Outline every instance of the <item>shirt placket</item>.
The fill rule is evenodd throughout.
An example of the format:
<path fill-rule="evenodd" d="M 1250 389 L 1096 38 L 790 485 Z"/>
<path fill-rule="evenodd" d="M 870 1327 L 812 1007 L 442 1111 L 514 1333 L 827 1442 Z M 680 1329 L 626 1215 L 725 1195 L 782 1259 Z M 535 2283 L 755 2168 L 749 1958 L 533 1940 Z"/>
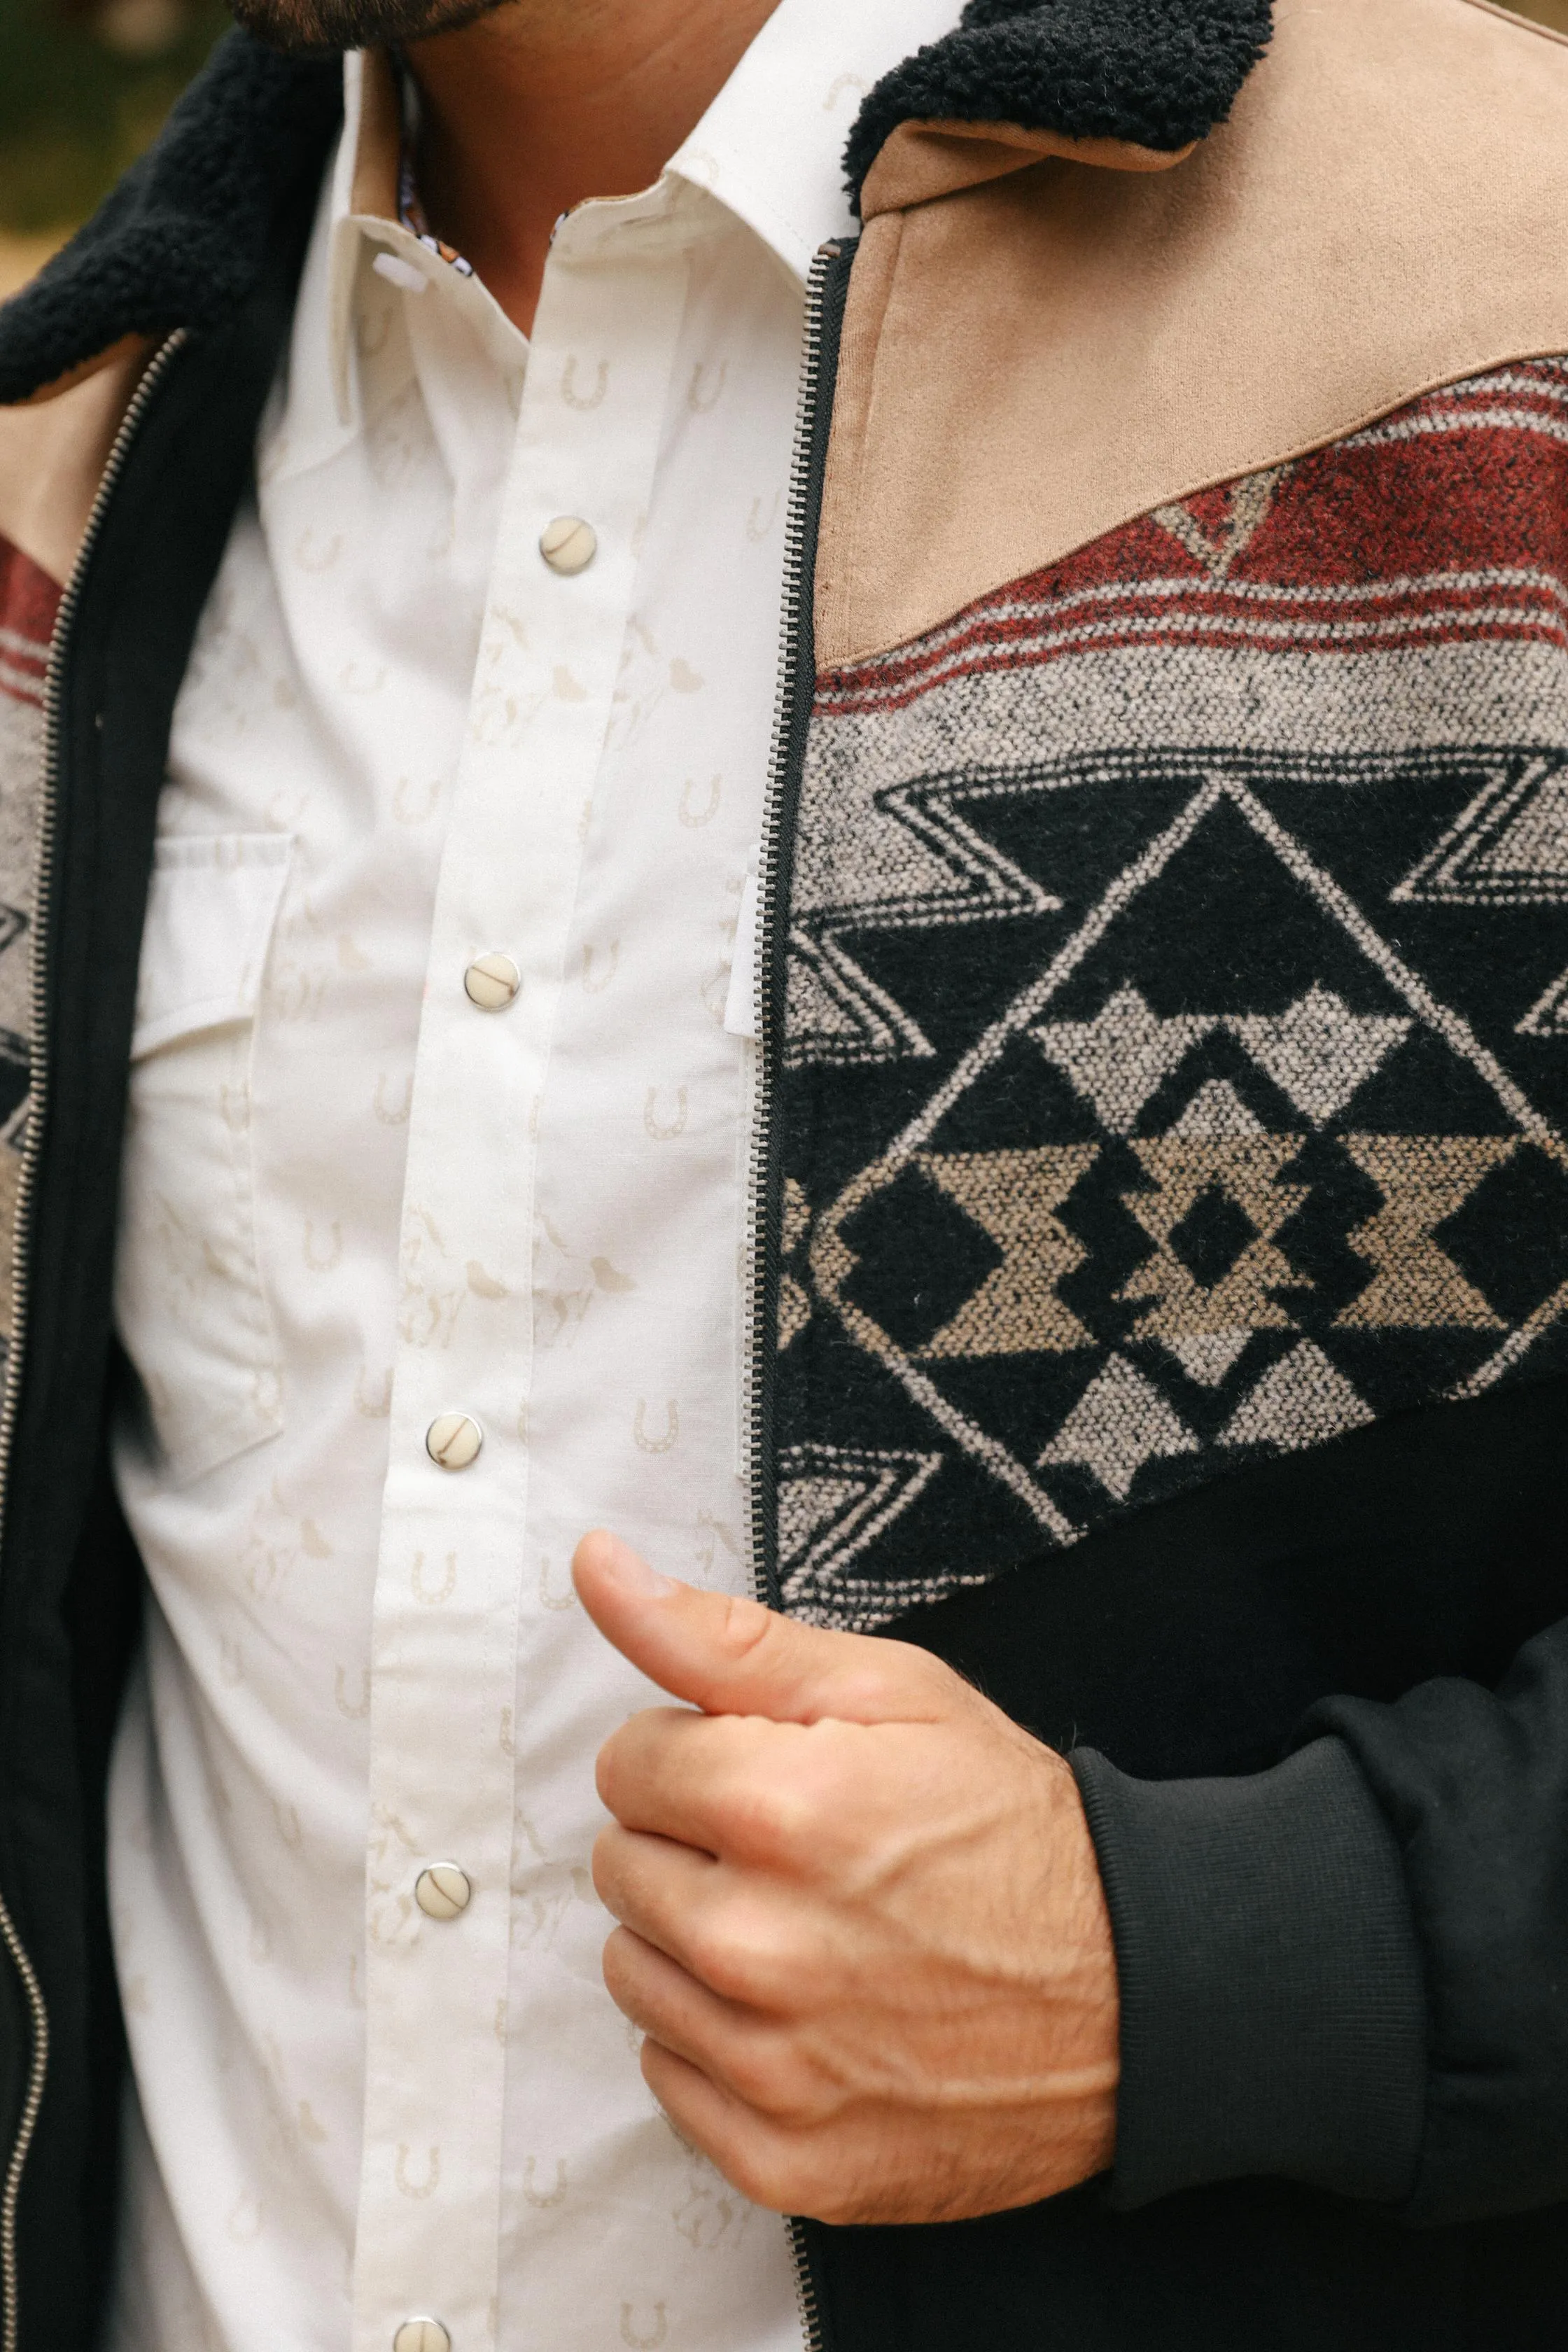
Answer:
<path fill-rule="evenodd" d="M 354 2352 L 463 2352 L 495 2339 L 514 1799 L 510 1727 L 528 1507 L 533 1199 L 543 1093 L 584 835 L 632 599 L 686 291 L 685 243 L 662 192 L 625 205 L 583 206 L 557 232 L 535 324 L 436 908 L 409 1116 L 397 1349 L 372 1638 L 370 1832 L 365 1879 L 367 2094 L 354 2283 Z"/>

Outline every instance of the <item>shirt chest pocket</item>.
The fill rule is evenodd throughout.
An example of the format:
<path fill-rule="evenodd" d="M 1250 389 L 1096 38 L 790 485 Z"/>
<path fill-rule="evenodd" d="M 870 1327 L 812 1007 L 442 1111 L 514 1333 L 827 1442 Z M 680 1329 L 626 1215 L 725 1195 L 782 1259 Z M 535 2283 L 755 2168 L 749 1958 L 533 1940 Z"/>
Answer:
<path fill-rule="evenodd" d="M 173 837 L 157 843 L 140 965 L 125 1137 L 114 1304 L 120 1338 L 140 1379 L 163 1468 L 176 1484 L 190 1481 L 279 1431 L 283 1418 L 279 1354 L 258 1261 L 250 1129 L 252 1052 L 261 987 L 293 844 L 288 835 Z"/>

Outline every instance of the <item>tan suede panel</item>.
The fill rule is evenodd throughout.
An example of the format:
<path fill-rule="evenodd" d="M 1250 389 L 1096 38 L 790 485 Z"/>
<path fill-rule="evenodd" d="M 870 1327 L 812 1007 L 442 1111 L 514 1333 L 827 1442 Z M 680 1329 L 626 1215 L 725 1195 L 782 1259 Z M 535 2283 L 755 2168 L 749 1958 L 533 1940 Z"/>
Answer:
<path fill-rule="evenodd" d="M 0 536 L 7 540 L 62 587 L 68 582 L 114 438 L 153 347 L 137 337 L 117 346 L 95 370 L 44 401 L 0 410 Z"/>
<path fill-rule="evenodd" d="M 1042 567 L 1146 510 L 1322 446 L 1430 388 L 1519 357 L 1568 352 L 1568 49 L 1532 27 L 1467 0 L 1279 0 L 1275 42 L 1225 125 L 1179 170 L 1147 176 L 1051 160 L 871 224 L 855 268 L 844 336 L 856 389 L 836 410 L 822 518 L 816 612 L 818 664 L 830 667 L 908 642 L 986 592 Z"/>
<path fill-rule="evenodd" d="M 869 509 L 865 476 L 882 453 L 882 437 L 871 412 L 885 317 L 910 215 L 895 211 L 879 215 L 865 227 L 852 273 L 852 293 L 842 325 L 833 422 L 816 554 L 815 618 L 818 667 L 829 666 L 823 642 L 839 643 L 864 598 L 858 587 L 885 544 L 885 536 Z"/>
<path fill-rule="evenodd" d="M 1161 151 L 1114 139 L 1074 139 L 1054 131 L 1031 130 L 1009 122 L 911 121 L 900 124 L 889 137 L 866 179 L 861 195 L 861 215 L 868 224 L 883 212 L 923 203 L 1011 173 L 1049 156 L 1109 169 L 1143 173 L 1169 170 L 1193 153 L 1196 142 L 1175 151 Z"/>

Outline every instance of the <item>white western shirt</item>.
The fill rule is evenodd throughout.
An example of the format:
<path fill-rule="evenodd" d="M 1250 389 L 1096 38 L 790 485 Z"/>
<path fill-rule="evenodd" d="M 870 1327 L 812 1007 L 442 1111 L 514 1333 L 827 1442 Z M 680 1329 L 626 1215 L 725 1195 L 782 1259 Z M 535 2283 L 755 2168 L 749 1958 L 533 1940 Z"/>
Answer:
<path fill-rule="evenodd" d="M 599 1972 L 607 1919 L 589 1883 L 597 1746 L 652 1694 L 584 1618 L 567 1575 L 577 1536 L 607 1521 L 671 1572 L 733 1591 L 749 1580 L 738 1439 L 749 1024 L 730 996 L 732 947 L 769 754 L 805 269 L 817 244 L 847 227 L 839 153 L 860 94 L 897 58 L 950 26 L 955 0 L 785 0 L 654 190 L 579 207 L 557 229 L 530 346 L 481 287 L 397 223 L 395 101 L 383 63 L 349 59 L 345 133 L 321 205 L 284 370 L 259 436 L 257 500 L 237 519 L 177 709 L 143 951 L 123 1188 L 116 1313 L 142 1393 L 117 1419 L 116 1473 L 153 1594 L 111 1779 L 110 1895 L 135 2082 L 111 2352 L 388 2352 L 407 2320 L 415 2352 L 785 2352 L 799 2337 L 787 2236 L 679 2140 L 656 2108 Z M 540 537 L 557 517 L 584 519 L 597 551 L 575 574 L 549 568 Z M 455 1413 L 471 1447 L 467 1468 L 438 1467 L 427 1434 Z M 464 978 L 481 957 L 518 989 L 495 1010 L 475 1003 Z"/>

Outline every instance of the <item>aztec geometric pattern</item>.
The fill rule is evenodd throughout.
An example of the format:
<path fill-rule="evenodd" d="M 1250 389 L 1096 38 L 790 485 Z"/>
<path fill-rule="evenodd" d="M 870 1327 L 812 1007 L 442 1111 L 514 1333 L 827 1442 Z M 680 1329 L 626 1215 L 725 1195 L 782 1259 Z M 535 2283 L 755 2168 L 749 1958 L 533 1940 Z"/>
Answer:
<path fill-rule="evenodd" d="M 30 909 L 36 877 L 43 749 L 45 678 L 59 592 L 53 581 L 5 540 L 0 538 L 0 1364 L 8 1351 L 14 1321 L 13 1236 L 27 1116 L 30 1057 Z"/>
<path fill-rule="evenodd" d="M 790 1608 L 819 1622 L 865 1628 L 1064 1545 L 1106 1521 L 1270 1454 L 1310 1447 L 1389 1413 L 1568 1368 L 1568 363 L 1524 363 L 1429 396 L 1322 453 L 1141 519 L 1047 572 L 990 595 L 912 646 L 820 679 L 794 852 L 780 1355 L 780 1567 Z"/>

